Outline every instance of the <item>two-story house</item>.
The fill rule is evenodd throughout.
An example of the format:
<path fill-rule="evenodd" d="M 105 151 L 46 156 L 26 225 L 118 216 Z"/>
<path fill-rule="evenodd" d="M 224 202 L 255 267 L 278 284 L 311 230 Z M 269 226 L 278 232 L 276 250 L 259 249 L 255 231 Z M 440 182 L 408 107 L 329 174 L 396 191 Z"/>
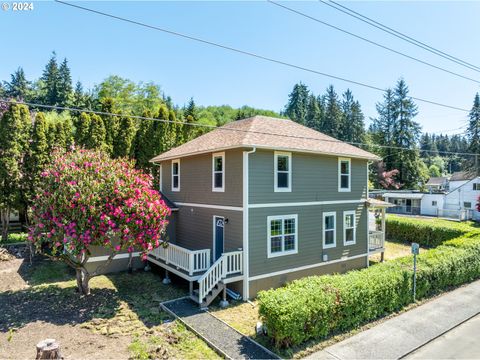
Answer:
<path fill-rule="evenodd" d="M 160 167 L 160 190 L 175 205 L 168 231 L 169 245 L 154 250 L 147 259 L 164 268 L 173 273 L 190 281 L 192 298 L 205 305 L 227 286 L 241 293 L 244 299 L 252 298 L 261 290 L 279 286 L 294 279 L 310 275 L 340 272 L 368 266 L 369 243 L 368 214 L 368 162 L 378 158 L 372 154 L 289 120 L 257 116 L 225 125 L 150 160 Z M 373 234 L 381 243 L 383 234 Z"/>

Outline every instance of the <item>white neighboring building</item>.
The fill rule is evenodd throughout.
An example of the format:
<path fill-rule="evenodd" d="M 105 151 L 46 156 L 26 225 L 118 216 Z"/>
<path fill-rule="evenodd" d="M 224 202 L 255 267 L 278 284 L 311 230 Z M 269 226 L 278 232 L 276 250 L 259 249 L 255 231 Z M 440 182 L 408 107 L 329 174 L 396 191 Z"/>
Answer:
<path fill-rule="evenodd" d="M 469 217 L 475 220 L 480 220 L 480 212 L 476 210 L 476 205 L 480 196 L 480 177 L 464 172 L 462 172 L 453 174 L 449 181 L 449 192 L 445 196 L 443 209 L 444 214 L 439 214 L 448 217 L 448 212 L 466 211 L 471 213 Z"/>
<path fill-rule="evenodd" d="M 437 216 L 439 212 L 439 209 L 444 209 L 444 201 L 446 194 L 442 193 L 429 193 L 427 194 L 423 194 L 421 201 L 421 209 L 420 211 L 422 215 Z"/>

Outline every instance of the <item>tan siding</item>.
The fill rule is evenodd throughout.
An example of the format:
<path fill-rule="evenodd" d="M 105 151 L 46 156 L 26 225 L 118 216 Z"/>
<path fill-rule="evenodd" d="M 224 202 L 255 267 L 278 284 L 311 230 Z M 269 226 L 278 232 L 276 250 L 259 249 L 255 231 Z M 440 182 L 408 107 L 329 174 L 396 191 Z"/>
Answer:
<path fill-rule="evenodd" d="M 162 162 L 162 182 L 164 194 L 173 202 L 180 202 L 210 204 L 232 206 L 242 206 L 242 149 L 234 149 L 236 150 L 225 151 L 225 192 L 212 192 L 212 153 L 180 158 L 180 192 L 171 192 L 171 161 L 166 161 Z"/>
<path fill-rule="evenodd" d="M 212 248 L 213 244 L 213 215 L 222 216 L 229 221 L 225 226 L 225 230 L 224 241 L 225 251 L 232 251 L 242 247 L 242 220 L 243 222 L 242 212 L 238 211 L 223 210 L 192 207 L 180 207 L 178 215 L 176 227 L 177 235 L 177 240 L 176 244 L 180 246 L 195 250 Z"/>
<path fill-rule="evenodd" d="M 249 204 L 267 203 L 346 200 L 359 199 L 366 196 L 367 188 L 367 160 L 351 159 L 351 192 L 338 192 L 338 157 L 297 153 L 292 153 L 292 192 L 274 192 L 274 151 L 268 150 L 257 150 L 257 152 L 250 155 L 249 168 Z"/>
<path fill-rule="evenodd" d="M 366 206 L 362 204 L 349 204 L 314 206 L 274 208 L 249 209 L 249 261 L 250 271 L 249 276 L 254 276 L 323 262 L 323 254 L 327 254 L 329 261 L 341 258 L 363 254 L 367 252 L 367 230 L 368 222 Z M 271 258 L 267 257 L 268 230 L 267 217 L 273 215 L 291 215 L 298 214 L 298 253 Z M 322 238 L 323 212 L 336 211 L 336 247 L 323 250 Z M 357 214 L 356 219 L 357 223 L 356 244 L 343 246 L 343 211 L 356 210 Z"/>
<path fill-rule="evenodd" d="M 343 261 L 343 262 L 317 267 L 305 270 L 299 271 L 273 276 L 267 278 L 251 281 L 249 284 L 249 294 L 251 298 L 256 297 L 257 293 L 262 290 L 267 290 L 273 288 L 277 288 L 286 284 L 287 283 L 300 278 L 316 275 L 322 275 L 336 273 L 343 273 L 350 270 L 367 267 L 367 257 L 355 259 Z"/>

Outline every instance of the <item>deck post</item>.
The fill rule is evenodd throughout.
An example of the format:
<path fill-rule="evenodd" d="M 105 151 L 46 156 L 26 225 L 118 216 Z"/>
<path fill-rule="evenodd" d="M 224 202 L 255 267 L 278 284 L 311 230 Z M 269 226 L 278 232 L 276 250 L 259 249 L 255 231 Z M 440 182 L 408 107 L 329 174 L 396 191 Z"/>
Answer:
<path fill-rule="evenodd" d="M 385 252 L 383 250 L 381 253 L 380 263 L 381 261 L 383 264 L 384 260 L 384 256 Z"/>
<path fill-rule="evenodd" d="M 229 303 L 226 298 L 226 291 L 227 287 L 225 284 L 222 292 L 222 300 L 220 302 L 220 307 L 224 308 L 228 306 L 229 304 Z"/>
<path fill-rule="evenodd" d="M 165 285 L 167 285 L 171 283 L 171 281 L 169 277 L 169 273 L 168 270 L 165 270 L 165 277 L 162 282 Z"/>
<path fill-rule="evenodd" d="M 189 281 L 189 295 L 192 296 L 193 294 L 193 281 Z"/>

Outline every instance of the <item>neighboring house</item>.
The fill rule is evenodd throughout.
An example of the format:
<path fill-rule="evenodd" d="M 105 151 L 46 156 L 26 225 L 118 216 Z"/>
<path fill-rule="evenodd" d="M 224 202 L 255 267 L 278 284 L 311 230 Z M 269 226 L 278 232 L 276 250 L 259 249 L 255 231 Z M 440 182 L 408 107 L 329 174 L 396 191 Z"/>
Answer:
<path fill-rule="evenodd" d="M 426 188 L 431 192 L 439 192 L 448 190 L 448 186 L 449 178 L 447 177 L 431 177 L 425 185 Z"/>
<path fill-rule="evenodd" d="M 252 298 L 261 290 L 278 287 L 294 279 L 310 275 L 340 272 L 368 266 L 368 256 L 370 251 L 383 251 L 384 228 L 369 230 L 369 207 L 383 210 L 376 215 L 384 214 L 387 203 L 368 200 L 368 162 L 378 159 L 375 155 L 288 120 L 259 116 L 232 122 L 155 157 L 151 161 L 160 167 L 160 190 L 179 209 L 172 214 L 169 230 L 169 245 L 155 250 L 149 254 L 148 260 L 167 270 L 165 282 L 169 282 L 168 273 L 173 273 L 189 281 L 191 297 L 204 307 L 227 287 L 240 293 L 244 299 Z"/>
<path fill-rule="evenodd" d="M 431 184 L 433 184 L 429 192 L 409 191 L 389 191 L 381 193 L 382 197 L 387 201 L 393 203 L 395 206 L 388 209 L 388 212 L 403 214 L 435 216 L 464 220 L 472 219 L 476 220 L 480 220 L 480 213 L 476 208 L 480 194 L 480 177 L 473 173 L 465 172 L 459 172 L 453 174 L 445 183 L 443 178 L 434 178 Z M 437 190 L 433 191 L 433 186 L 439 185 Z"/>

